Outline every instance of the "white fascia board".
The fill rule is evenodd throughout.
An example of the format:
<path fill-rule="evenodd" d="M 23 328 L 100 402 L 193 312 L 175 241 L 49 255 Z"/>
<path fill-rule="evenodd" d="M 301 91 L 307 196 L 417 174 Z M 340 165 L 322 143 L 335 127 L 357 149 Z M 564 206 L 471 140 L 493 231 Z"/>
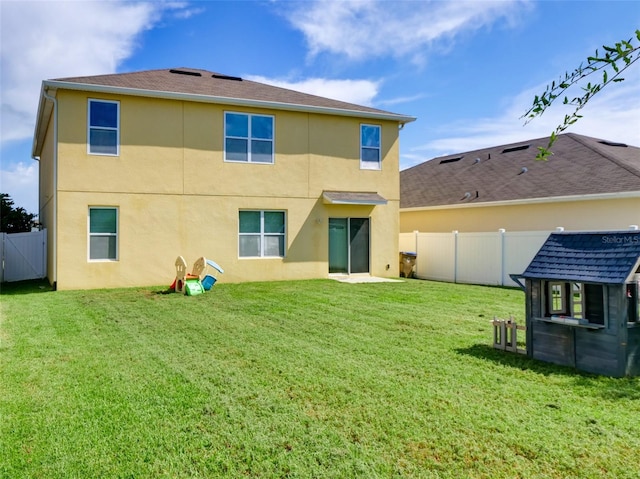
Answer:
<path fill-rule="evenodd" d="M 426 211 L 483 207 L 506 206 L 524 205 L 584 201 L 607 200 L 619 199 L 640 198 L 640 191 L 631 191 L 627 192 L 605 193 L 589 195 L 574 195 L 523 199 L 473 203 L 461 204 L 453 204 L 432 206 L 420 207 L 400 208 L 400 212 Z"/>
<path fill-rule="evenodd" d="M 303 105 L 238 98 L 224 97 L 173 92 L 128 88 L 60 81 L 44 81 L 43 88 L 63 89 L 125 95 L 179 100 L 206 103 L 210 103 L 249 107 L 315 113 L 354 117 L 396 121 L 403 125 L 416 120 L 416 117 L 389 113 L 382 113 Z"/>
<path fill-rule="evenodd" d="M 41 91 L 37 110 L 36 123 L 34 127 L 34 131 L 32 143 L 32 149 L 31 153 L 33 160 L 40 156 L 42 145 L 37 142 L 44 139 L 44 133 L 41 128 L 46 128 L 49 121 L 52 109 L 51 107 L 47 108 L 47 103 L 51 103 L 44 95 L 46 90 L 45 85 L 46 82 L 42 82 Z M 53 96 L 55 96 L 55 92 L 52 92 Z"/>

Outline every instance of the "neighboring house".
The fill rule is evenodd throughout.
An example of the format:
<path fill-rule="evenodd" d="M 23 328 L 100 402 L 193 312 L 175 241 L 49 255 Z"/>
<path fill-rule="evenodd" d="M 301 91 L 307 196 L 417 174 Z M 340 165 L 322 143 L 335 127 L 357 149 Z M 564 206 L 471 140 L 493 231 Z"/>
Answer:
<path fill-rule="evenodd" d="M 562 227 L 568 230 L 626 230 L 631 225 L 640 225 L 640 148 L 570 133 L 559 135 L 552 149 L 553 154 L 548 161 L 535 160 L 539 146 L 547 146 L 548 137 L 436 158 L 400 172 L 400 232 L 447 232 L 456 231 L 467 232 L 551 230 Z"/>
<path fill-rule="evenodd" d="M 95 288 L 170 284 L 175 276 L 174 260 L 181 254 L 190 265 L 202 255 L 222 265 L 226 282 L 315 278 L 327 277 L 330 273 L 398 276 L 399 130 L 412 117 L 297 92 L 203 70 L 181 68 L 43 81 L 32 154 L 40 163 L 40 220 L 48 232 L 48 278 L 59 289 Z"/>
<path fill-rule="evenodd" d="M 526 281 L 526 306 L 527 350 L 528 356 L 545 361 L 573 367 L 584 371 L 613 376 L 640 375 L 640 298 L 640 230 L 626 232 L 552 233 L 522 275 Z"/>

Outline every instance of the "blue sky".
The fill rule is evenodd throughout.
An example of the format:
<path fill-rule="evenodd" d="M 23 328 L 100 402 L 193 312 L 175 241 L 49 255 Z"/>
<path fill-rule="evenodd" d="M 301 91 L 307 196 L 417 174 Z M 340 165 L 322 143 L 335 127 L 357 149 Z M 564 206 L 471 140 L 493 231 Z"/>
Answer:
<path fill-rule="evenodd" d="M 255 80 L 418 117 L 400 132 L 401 169 L 442 155 L 547 136 L 567 111 L 558 105 L 527 126 L 520 117 L 549 82 L 576 67 L 599 47 L 632 37 L 640 24 L 640 2 L 636 1 L 339 1 L 201 1 L 127 2 L 117 1 L 17 2 L 0 0 L 1 98 L 2 107 L 0 191 L 9 193 L 17 205 L 37 214 L 37 161 L 31 159 L 31 144 L 41 82 L 45 79 L 177 67 L 194 67 Z M 633 66 L 624 81 L 600 92 L 584 111 L 584 118 L 568 131 L 640 146 L 640 66 Z"/>

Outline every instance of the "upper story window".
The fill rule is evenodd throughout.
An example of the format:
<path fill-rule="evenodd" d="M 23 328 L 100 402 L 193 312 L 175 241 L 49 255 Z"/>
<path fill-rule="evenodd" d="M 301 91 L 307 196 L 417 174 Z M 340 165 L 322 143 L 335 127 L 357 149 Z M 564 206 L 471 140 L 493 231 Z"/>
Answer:
<path fill-rule="evenodd" d="M 361 169 L 381 170 L 381 127 L 377 125 L 372 125 L 362 124 L 360 130 L 360 161 Z"/>
<path fill-rule="evenodd" d="M 114 261 L 118 259 L 118 209 L 114 207 L 89 207 L 89 249 L 88 253 L 89 259 L 94 261 L 105 260 Z"/>
<path fill-rule="evenodd" d="M 239 257 L 284 257 L 285 253 L 285 211 L 239 211 Z"/>
<path fill-rule="evenodd" d="M 115 101 L 96 100 L 90 99 L 88 103 L 88 153 L 98 155 L 108 155 L 117 156 L 119 153 L 119 102 Z"/>
<path fill-rule="evenodd" d="M 239 113 L 225 112 L 225 122 L 224 127 L 225 133 L 225 161 L 259 163 L 274 164 L 274 116 Z"/>

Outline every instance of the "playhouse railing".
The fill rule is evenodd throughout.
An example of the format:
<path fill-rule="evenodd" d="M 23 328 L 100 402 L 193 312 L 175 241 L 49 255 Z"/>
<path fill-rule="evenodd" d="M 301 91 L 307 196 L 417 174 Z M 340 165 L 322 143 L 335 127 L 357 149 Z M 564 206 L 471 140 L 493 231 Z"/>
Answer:
<path fill-rule="evenodd" d="M 493 328 L 493 347 L 497 349 L 523 354 L 527 353 L 526 349 L 518 348 L 518 331 L 526 331 L 526 327 L 523 325 L 518 325 L 512 316 L 507 320 L 494 317 L 492 322 Z"/>

